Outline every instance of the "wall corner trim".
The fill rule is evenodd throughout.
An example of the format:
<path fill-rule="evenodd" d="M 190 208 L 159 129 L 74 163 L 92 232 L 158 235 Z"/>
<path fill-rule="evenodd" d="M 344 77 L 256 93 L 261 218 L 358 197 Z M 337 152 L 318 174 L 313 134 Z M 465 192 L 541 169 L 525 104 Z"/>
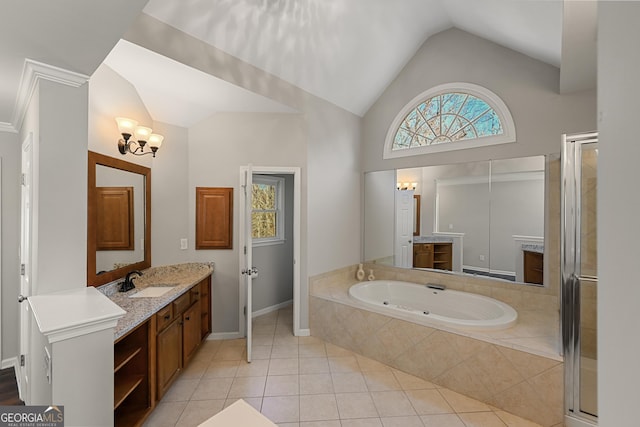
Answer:
<path fill-rule="evenodd" d="M 89 80 L 89 76 L 26 58 L 25 61 L 13 116 L 13 127 L 16 131 L 21 128 L 27 109 L 30 100 L 40 79 L 46 80 L 73 87 L 80 87 Z"/>

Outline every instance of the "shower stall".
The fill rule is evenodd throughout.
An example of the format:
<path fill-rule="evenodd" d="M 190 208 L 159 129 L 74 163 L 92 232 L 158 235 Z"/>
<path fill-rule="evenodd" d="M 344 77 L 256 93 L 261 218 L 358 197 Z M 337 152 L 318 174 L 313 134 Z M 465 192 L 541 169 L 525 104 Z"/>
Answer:
<path fill-rule="evenodd" d="M 597 398 L 597 292 L 598 282 L 597 259 L 597 176 L 598 136 L 596 132 L 576 135 L 564 135 L 562 140 L 561 205 L 561 291 L 562 333 L 565 371 L 565 425 L 572 427 L 596 425 L 598 413 Z"/>

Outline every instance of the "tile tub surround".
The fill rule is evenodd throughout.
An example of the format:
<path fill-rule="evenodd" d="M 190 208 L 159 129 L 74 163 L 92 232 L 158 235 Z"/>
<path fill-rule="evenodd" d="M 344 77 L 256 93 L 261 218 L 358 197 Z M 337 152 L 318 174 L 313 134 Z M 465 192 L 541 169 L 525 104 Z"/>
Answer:
<path fill-rule="evenodd" d="M 545 329 L 554 328 L 557 342 L 557 308 L 549 314 L 556 313 L 556 317 L 549 322 L 543 314 L 536 318 L 533 313 L 548 313 L 548 309 L 556 307 L 555 296 L 542 295 L 534 297 L 499 291 L 492 294 L 476 283 L 459 283 L 439 282 L 451 288 L 470 291 L 469 287 L 486 291 L 482 293 L 507 302 L 519 310 L 521 316 L 518 334 L 543 335 L 531 338 L 515 338 L 511 336 L 516 328 L 496 332 L 503 336 L 493 337 L 473 334 L 463 334 L 458 331 L 436 329 L 382 315 L 360 308 L 348 299 L 347 290 L 355 281 L 355 266 L 311 278 L 310 321 L 312 335 L 426 380 L 546 426 L 552 426 L 563 422 L 563 363 L 556 350 L 557 345 L 544 344 L 551 339 L 544 337 Z M 435 282 L 434 277 L 417 279 L 414 274 L 423 272 L 371 266 L 378 279 L 404 280 L 418 283 Z M 530 310 L 523 310 L 525 301 Z M 504 294 L 501 299 L 494 294 Z M 540 320 L 545 324 L 535 326 Z M 452 276 L 460 281 L 461 276 Z M 505 300 L 508 295 L 512 301 Z"/>
<path fill-rule="evenodd" d="M 118 292 L 119 282 L 114 282 L 103 286 L 98 289 L 127 312 L 124 317 L 119 320 L 114 332 L 114 341 L 132 330 L 151 316 L 160 309 L 186 292 L 194 285 L 214 272 L 212 266 L 207 263 L 186 263 L 181 264 L 154 267 L 142 271 L 143 275 L 134 279 L 136 288 L 127 292 Z M 129 298 L 129 296 L 147 287 L 156 285 L 169 285 L 174 286 L 172 290 L 158 297 L 152 298 Z"/>

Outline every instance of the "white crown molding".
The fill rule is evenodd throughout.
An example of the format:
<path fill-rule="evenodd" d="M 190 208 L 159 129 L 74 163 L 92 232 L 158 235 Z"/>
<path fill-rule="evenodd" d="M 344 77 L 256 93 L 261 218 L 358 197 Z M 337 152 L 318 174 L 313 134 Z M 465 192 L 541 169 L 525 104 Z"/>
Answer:
<path fill-rule="evenodd" d="M 21 128 L 27 109 L 31 97 L 40 79 L 49 81 L 73 87 L 78 87 L 83 85 L 89 80 L 89 76 L 26 58 L 24 66 L 13 116 L 13 128 L 16 130 Z"/>
<path fill-rule="evenodd" d="M 17 129 L 10 123 L 4 122 L 0 122 L 0 132 L 4 132 L 17 133 Z"/>

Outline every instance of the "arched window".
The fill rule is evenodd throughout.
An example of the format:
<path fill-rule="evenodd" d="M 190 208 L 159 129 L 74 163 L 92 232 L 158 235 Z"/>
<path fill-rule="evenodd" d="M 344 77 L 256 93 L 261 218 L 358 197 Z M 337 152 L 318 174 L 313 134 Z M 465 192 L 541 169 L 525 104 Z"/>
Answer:
<path fill-rule="evenodd" d="M 510 112 L 502 100 L 496 95 L 483 87 L 466 83 L 453 83 L 435 87 L 421 94 L 403 108 L 390 127 L 385 144 L 384 159 L 393 158 L 512 142 L 515 142 L 515 129 Z"/>

